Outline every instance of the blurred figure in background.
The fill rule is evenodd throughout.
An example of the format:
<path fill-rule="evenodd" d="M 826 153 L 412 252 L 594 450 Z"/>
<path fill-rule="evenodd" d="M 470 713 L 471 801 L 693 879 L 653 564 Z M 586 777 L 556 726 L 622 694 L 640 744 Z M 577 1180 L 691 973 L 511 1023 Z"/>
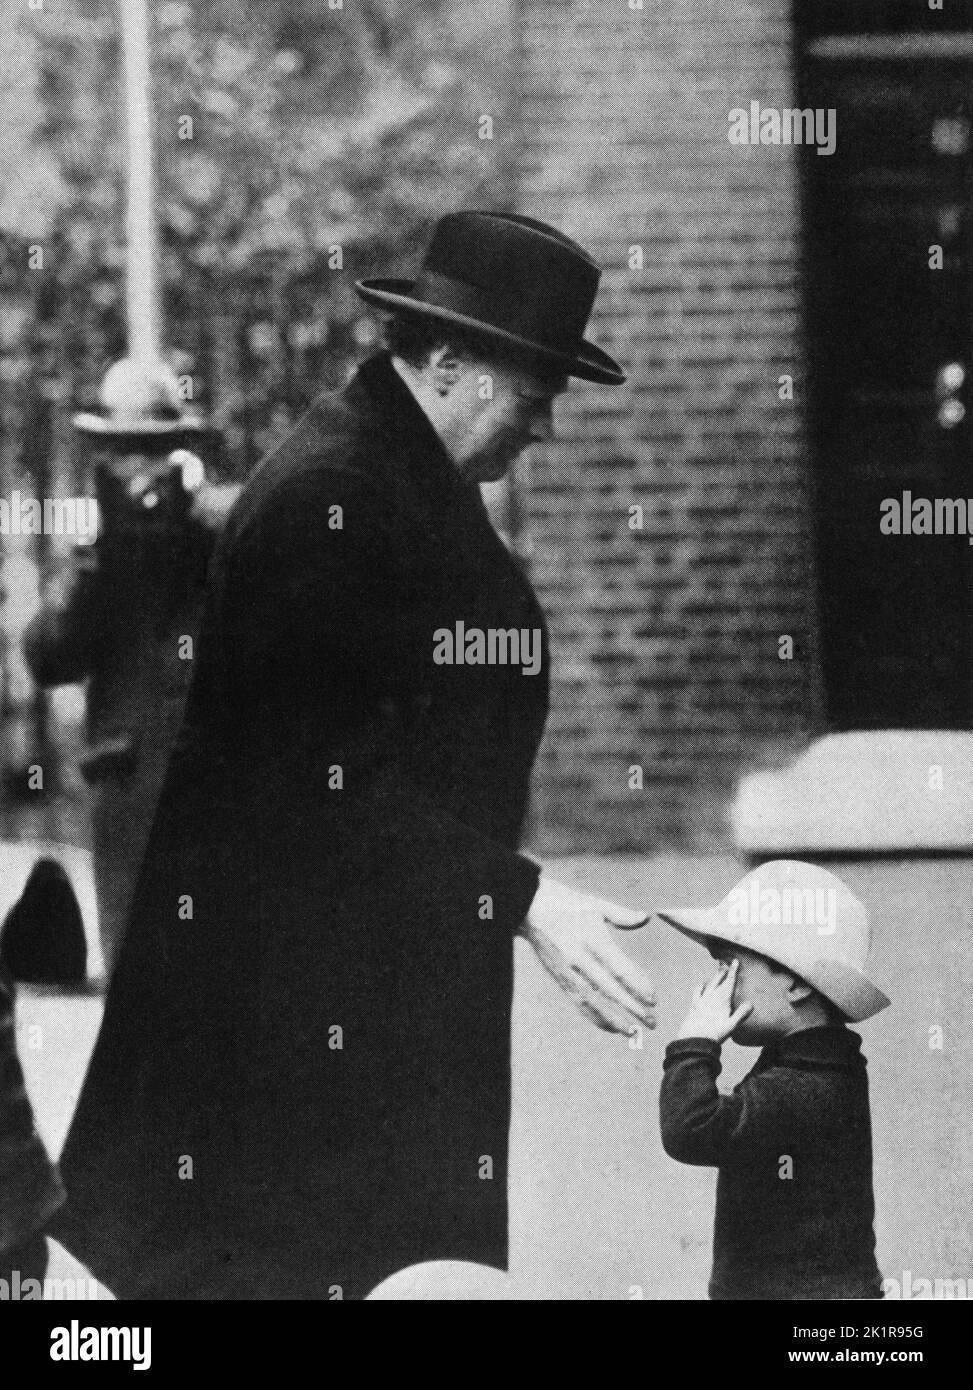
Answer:
<path fill-rule="evenodd" d="M 95 544 L 77 545 L 68 573 L 59 576 L 24 635 L 24 655 L 33 679 L 44 688 L 87 681 L 87 747 L 79 760 L 82 773 L 92 787 L 92 835 L 101 942 L 106 974 L 110 977 L 122 940 L 132 895 L 165 769 L 182 717 L 209 562 L 216 537 L 241 489 L 239 484 L 210 482 L 201 457 L 181 447 L 158 459 L 144 451 L 124 453 L 101 464 L 97 470 L 99 529 Z"/>

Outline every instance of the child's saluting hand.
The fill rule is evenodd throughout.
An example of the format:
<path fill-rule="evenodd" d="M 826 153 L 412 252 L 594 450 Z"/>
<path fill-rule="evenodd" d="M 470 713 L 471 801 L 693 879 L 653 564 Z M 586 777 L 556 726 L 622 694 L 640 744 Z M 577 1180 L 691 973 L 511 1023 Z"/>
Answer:
<path fill-rule="evenodd" d="M 736 1010 L 732 1009 L 733 991 L 739 967 L 739 959 L 734 959 L 732 966 L 722 962 L 714 975 L 694 992 L 692 1004 L 676 1038 L 706 1038 L 718 1043 L 724 1042 L 753 1010 L 752 1003 L 743 1003 Z"/>

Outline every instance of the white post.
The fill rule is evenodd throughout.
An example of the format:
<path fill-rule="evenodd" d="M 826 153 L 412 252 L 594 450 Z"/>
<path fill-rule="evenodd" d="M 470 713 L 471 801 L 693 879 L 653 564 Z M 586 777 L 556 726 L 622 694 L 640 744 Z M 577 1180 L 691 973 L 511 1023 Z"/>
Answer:
<path fill-rule="evenodd" d="M 159 275 L 157 238 L 154 214 L 154 174 L 147 0 L 119 0 L 123 55 L 127 153 L 126 259 L 126 304 L 129 357 L 140 363 L 157 363 L 161 355 Z"/>

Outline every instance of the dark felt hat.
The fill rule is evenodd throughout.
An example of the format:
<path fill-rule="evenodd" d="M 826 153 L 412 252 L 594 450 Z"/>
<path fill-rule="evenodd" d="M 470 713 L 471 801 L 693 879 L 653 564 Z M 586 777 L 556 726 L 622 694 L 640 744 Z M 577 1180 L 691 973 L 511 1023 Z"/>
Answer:
<path fill-rule="evenodd" d="M 626 376 L 617 362 L 583 337 L 602 273 L 594 260 L 582 247 L 547 224 L 519 215 L 473 210 L 447 214 L 437 223 L 419 275 L 415 280 L 380 278 L 356 282 L 356 290 L 364 300 L 388 311 L 414 314 L 452 323 L 529 352 L 549 369 L 602 384 L 621 385 Z"/>

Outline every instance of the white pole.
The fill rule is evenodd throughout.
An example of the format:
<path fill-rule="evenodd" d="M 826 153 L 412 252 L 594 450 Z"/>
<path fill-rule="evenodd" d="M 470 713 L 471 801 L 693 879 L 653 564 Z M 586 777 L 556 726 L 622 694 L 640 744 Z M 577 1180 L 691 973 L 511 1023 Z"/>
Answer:
<path fill-rule="evenodd" d="M 141 363 L 157 362 L 161 355 L 160 308 L 158 253 L 153 201 L 154 189 L 151 100 L 147 0 L 119 0 L 123 54 L 127 148 L 126 267 L 126 304 L 129 357 Z"/>

